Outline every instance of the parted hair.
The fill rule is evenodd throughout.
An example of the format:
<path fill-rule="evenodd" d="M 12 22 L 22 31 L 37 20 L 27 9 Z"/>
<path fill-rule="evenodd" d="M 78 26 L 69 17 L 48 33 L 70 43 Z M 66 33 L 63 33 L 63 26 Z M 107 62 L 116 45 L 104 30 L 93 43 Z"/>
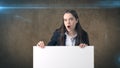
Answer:
<path fill-rule="evenodd" d="M 76 11 L 74 10 L 69 9 L 65 11 L 64 14 L 66 13 L 70 13 L 74 16 L 76 20 L 78 20 L 77 24 L 76 22 L 75 30 L 77 33 L 77 34 L 76 40 L 77 38 L 76 43 L 75 45 L 79 45 L 81 41 L 82 42 L 83 41 L 82 38 L 83 32 L 85 32 L 82 28 L 80 24 L 78 15 Z M 59 32 L 60 30 L 60 36 L 59 41 L 60 39 L 60 45 L 64 45 L 65 38 L 64 40 L 65 36 L 65 32 L 67 32 L 67 30 L 64 24 L 64 20 L 63 18 L 63 23 L 62 24 L 58 30 Z"/>

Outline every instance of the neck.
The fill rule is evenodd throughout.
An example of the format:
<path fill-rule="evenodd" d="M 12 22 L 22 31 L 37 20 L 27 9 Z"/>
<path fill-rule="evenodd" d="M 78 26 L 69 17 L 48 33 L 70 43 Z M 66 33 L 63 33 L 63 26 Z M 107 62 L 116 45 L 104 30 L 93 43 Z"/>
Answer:
<path fill-rule="evenodd" d="M 74 36 L 76 33 L 75 29 L 74 31 L 69 31 L 68 34 L 70 36 Z"/>

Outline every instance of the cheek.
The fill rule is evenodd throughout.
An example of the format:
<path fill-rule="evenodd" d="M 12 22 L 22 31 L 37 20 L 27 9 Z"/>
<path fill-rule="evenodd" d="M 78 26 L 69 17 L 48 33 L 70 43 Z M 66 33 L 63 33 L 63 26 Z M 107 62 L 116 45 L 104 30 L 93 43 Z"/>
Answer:
<path fill-rule="evenodd" d="M 77 24 L 77 22 L 79 21 L 75 20 L 75 24 Z"/>
<path fill-rule="evenodd" d="M 64 23 L 65 27 L 67 23 L 65 21 Z"/>
<path fill-rule="evenodd" d="M 75 21 L 72 25 L 73 29 L 75 28 L 77 23 Z"/>
<path fill-rule="evenodd" d="M 75 28 L 76 24 L 77 23 L 74 23 L 73 28 Z"/>
<path fill-rule="evenodd" d="M 72 24 L 74 27 L 77 23 L 77 21 L 74 21 Z"/>

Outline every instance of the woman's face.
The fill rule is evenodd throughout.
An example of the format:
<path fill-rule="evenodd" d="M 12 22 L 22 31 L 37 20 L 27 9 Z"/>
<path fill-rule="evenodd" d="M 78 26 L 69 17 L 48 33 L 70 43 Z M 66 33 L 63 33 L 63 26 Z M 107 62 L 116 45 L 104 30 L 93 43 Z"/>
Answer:
<path fill-rule="evenodd" d="M 75 29 L 75 27 L 78 21 L 78 19 L 77 19 L 70 13 L 65 13 L 63 17 L 64 21 L 64 24 L 68 32 L 76 30 Z"/>

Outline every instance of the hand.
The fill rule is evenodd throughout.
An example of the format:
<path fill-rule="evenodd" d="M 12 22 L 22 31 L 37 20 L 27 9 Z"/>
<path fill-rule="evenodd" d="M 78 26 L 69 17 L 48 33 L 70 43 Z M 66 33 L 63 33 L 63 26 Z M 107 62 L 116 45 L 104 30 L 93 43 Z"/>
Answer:
<path fill-rule="evenodd" d="M 39 41 L 37 45 L 38 46 L 42 48 L 46 47 L 45 46 L 44 41 Z"/>
<path fill-rule="evenodd" d="M 82 43 L 78 45 L 82 48 L 83 48 L 89 45 L 86 45 L 88 44 Z"/>

